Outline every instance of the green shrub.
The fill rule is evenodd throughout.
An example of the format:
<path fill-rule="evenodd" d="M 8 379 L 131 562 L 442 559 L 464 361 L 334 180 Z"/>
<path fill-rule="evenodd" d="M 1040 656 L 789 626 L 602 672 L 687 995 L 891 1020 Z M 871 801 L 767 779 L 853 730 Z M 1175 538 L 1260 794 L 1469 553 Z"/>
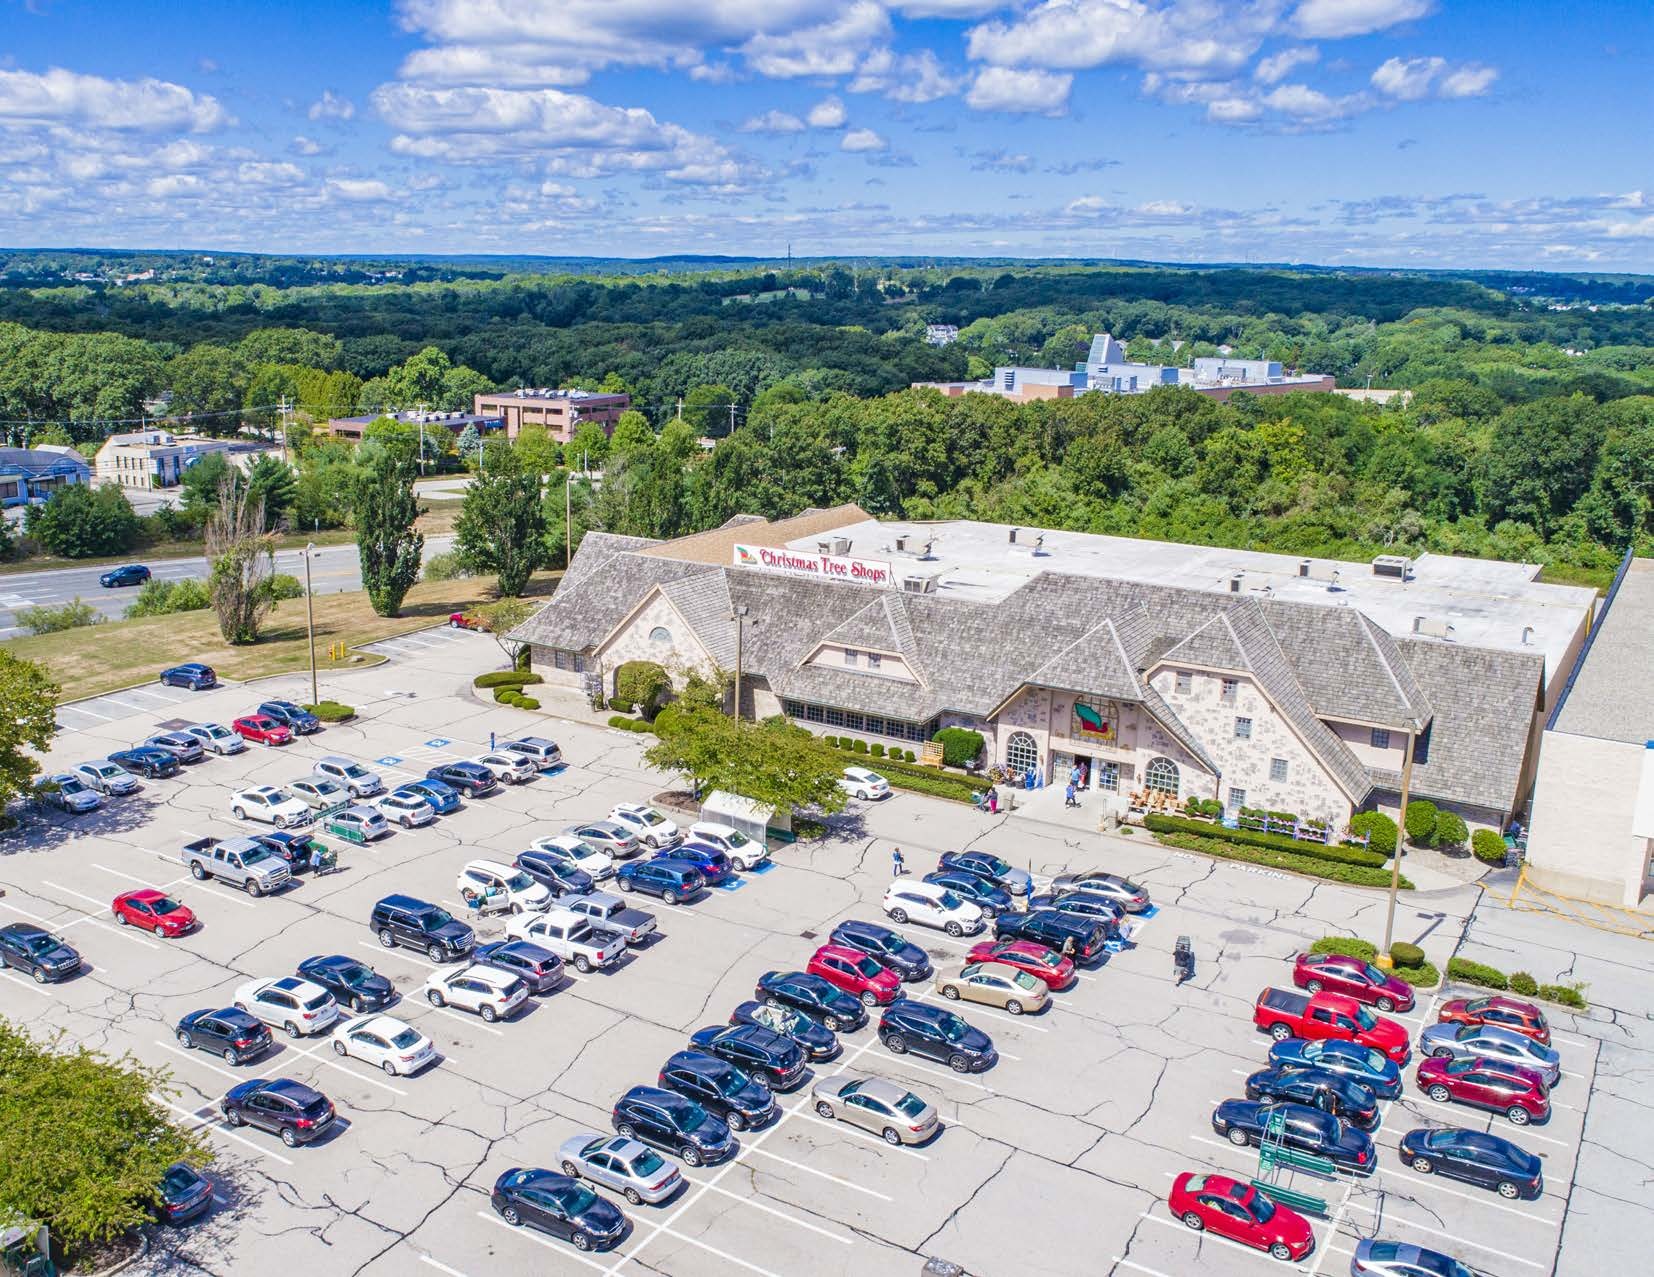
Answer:
<path fill-rule="evenodd" d="M 103 624 L 106 618 L 77 596 L 72 601 L 56 606 L 42 605 L 23 609 L 15 613 L 17 625 L 35 635 L 63 632 L 71 629 Z"/>
<path fill-rule="evenodd" d="M 635 709 L 635 703 L 623 697 L 616 695 L 608 698 L 607 704 L 610 709 L 619 713 L 629 713 Z"/>
<path fill-rule="evenodd" d="M 886 767 L 880 770 L 892 787 L 969 804 L 976 791 L 970 782 L 963 779 L 944 775 L 932 771 L 927 776 L 922 768 L 915 773 Z"/>
<path fill-rule="evenodd" d="M 268 598 L 279 601 L 304 597 L 304 587 L 297 577 L 289 574 L 278 573 L 271 576 L 263 586 Z"/>
<path fill-rule="evenodd" d="M 841 751 L 852 752 L 856 743 L 855 738 L 847 737 L 839 737 L 837 740 L 837 746 Z"/>
<path fill-rule="evenodd" d="M 886 747 L 881 743 L 876 742 L 871 745 L 870 752 L 872 757 L 884 759 L 886 752 Z"/>
<path fill-rule="evenodd" d="M 834 735 L 824 735 L 822 738 L 825 744 L 830 747 L 837 748 L 839 745 L 839 738 Z"/>
<path fill-rule="evenodd" d="M 473 681 L 474 688 L 485 689 L 503 687 L 520 688 L 526 685 L 535 685 L 544 683 L 544 677 L 536 673 L 514 670 L 488 672 L 475 677 Z"/>
<path fill-rule="evenodd" d="M 1424 952 L 1421 948 L 1413 944 L 1404 942 L 1393 942 L 1390 949 L 1390 955 L 1396 967 L 1415 968 L 1420 966 L 1426 961 Z"/>
<path fill-rule="evenodd" d="M 1207 823 L 1183 818 L 1149 814 L 1144 819 L 1143 824 L 1153 833 L 1189 833 L 1253 847 L 1267 848 L 1352 866 L 1380 869 L 1388 859 L 1368 849 L 1296 841 L 1286 835 L 1262 833 L 1258 831 L 1215 828 Z"/>
<path fill-rule="evenodd" d="M 1427 961 L 1415 967 L 1403 967 L 1398 965 L 1392 973 L 1414 988 L 1433 988 L 1441 983 L 1440 971 Z"/>
<path fill-rule="evenodd" d="M 432 582 L 444 582 L 466 577 L 470 575 L 459 555 L 453 551 L 432 556 L 423 566 L 422 575 L 424 580 Z"/>
<path fill-rule="evenodd" d="M 864 754 L 868 753 L 868 742 L 862 738 L 854 738 L 852 745 L 852 751 L 858 754 Z"/>
<path fill-rule="evenodd" d="M 331 700 L 325 700 L 316 704 L 303 705 L 303 708 L 324 722 L 339 722 L 349 720 L 355 716 L 354 708 Z"/>
<path fill-rule="evenodd" d="M 1525 996 L 1535 996 L 1538 992 L 1539 986 L 1537 981 L 1530 973 L 1519 971 L 1511 974 L 1508 981 L 1510 991 Z"/>
<path fill-rule="evenodd" d="M 542 703 L 536 698 L 520 695 L 519 696 L 515 705 L 519 708 L 527 710 L 538 710 Z"/>
<path fill-rule="evenodd" d="M 1357 835 L 1366 834 L 1369 840 L 1368 845 L 1369 849 L 1382 855 L 1387 859 L 1395 853 L 1397 842 L 1397 826 L 1394 820 L 1382 812 L 1369 811 L 1356 814 L 1349 822 L 1351 832 Z"/>
<path fill-rule="evenodd" d="M 1456 813 L 1445 810 L 1438 810 L 1431 838 L 1433 845 L 1439 847 L 1462 847 L 1469 838 L 1469 831 L 1465 821 Z"/>
<path fill-rule="evenodd" d="M 205 609 L 211 605 L 210 593 L 205 583 L 192 577 L 172 582 L 153 577 L 139 589 L 134 602 L 125 609 L 124 615 L 128 619 L 171 614 Z"/>
<path fill-rule="evenodd" d="M 1507 856 L 1507 847 L 1502 837 L 1493 829 L 1477 829 L 1471 837 L 1471 849 L 1473 854 L 1479 861 L 1492 866 L 1503 866 Z"/>
<path fill-rule="evenodd" d="M 917 759 L 915 752 L 910 749 L 903 750 L 903 761 L 910 763 L 915 763 Z"/>
<path fill-rule="evenodd" d="M 1508 980 L 1504 973 L 1493 967 L 1466 959 L 1455 957 L 1449 960 L 1447 972 L 1449 978 L 1498 991 L 1508 990 Z"/>
<path fill-rule="evenodd" d="M 1156 833 L 1156 840 L 1163 844 L 1221 858 L 1297 873 L 1346 884 L 1373 887 L 1387 887 L 1390 879 L 1387 871 L 1367 866 L 1345 864 L 1266 847 L 1245 846 L 1223 839 L 1184 833 Z M 1412 889 L 1412 884 L 1403 875 L 1401 882 L 1404 889 Z"/>
<path fill-rule="evenodd" d="M 1375 945 L 1367 941 L 1352 937 L 1326 936 L 1314 942 L 1310 948 L 1310 952 L 1316 954 L 1336 954 L 1354 957 L 1367 961 L 1373 961 L 1377 955 L 1377 949 Z"/>
<path fill-rule="evenodd" d="M 964 767 L 981 755 L 985 744 L 984 736 L 979 732 L 961 727 L 949 727 L 938 730 L 931 739 L 943 746 L 943 764 L 954 767 Z"/>
<path fill-rule="evenodd" d="M 1438 811 L 1435 805 L 1427 800 L 1414 800 L 1407 805 L 1405 817 L 1405 826 L 1407 838 L 1412 842 L 1419 845 L 1427 845 L 1435 831 Z"/>
<path fill-rule="evenodd" d="M 1588 1004 L 1583 992 L 1583 985 L 1558 984 L 1556 985 L 1540 985 L 1537 990 L 1537 996 L 1545 1000 L 1557 1003 L 1575 1009 L 1584 1009 Z"/>
<path fill-rule="evenodd" d="M 617 729 L 635 733 L 650 732 L 654 729 L 651 724 L 641 720 L 622 716 L 615 716 L 608 719 L 608 725 Z"/>
<path fill-rule="evenodd" d="M 635 660 L 622 663 L 616 671 L 615 688 L 617 697 L 637 706 L 647 716 L 662 703 L 671 691 L 670 677 L 662 666 L 652 661 Z"/>

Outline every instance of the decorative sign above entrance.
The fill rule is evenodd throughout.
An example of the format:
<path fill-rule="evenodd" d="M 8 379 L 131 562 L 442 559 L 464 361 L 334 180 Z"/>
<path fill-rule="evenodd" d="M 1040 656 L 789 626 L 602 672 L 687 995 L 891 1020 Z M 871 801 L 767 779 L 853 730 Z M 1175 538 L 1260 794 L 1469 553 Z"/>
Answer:
<path fill-rule="evenodd" d="M 892 567 L 888 562 L 735 543 L 733 550 L 733 566 L 755 568 L 793 575 L 881 588 L 894 588 L 896 584 Z"/>

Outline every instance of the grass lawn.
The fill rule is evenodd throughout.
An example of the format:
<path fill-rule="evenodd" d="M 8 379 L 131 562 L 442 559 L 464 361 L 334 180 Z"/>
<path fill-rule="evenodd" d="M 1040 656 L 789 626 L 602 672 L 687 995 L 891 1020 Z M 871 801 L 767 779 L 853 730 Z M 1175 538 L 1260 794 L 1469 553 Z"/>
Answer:
<path fill-rule="evenodd" d="M 162 668 L 192 659 L 209 663 L 225 678 L 236 680 L 309 668 L 304 599 L 282 601 L 270 615 L 259 643 L 237 648 L 222 642 L 212 609 L 118 622 L 11 640 L 5 646 L 13 655 L 42 664 L 62 689 L 60 700 L 72 700 L 152 680 Z M 491 576 L 415 585 L 406 598 L 400 618 L 375 616 L 364 592 L 318 595 L 314 601 L 318 669 L 359 668 L 362 662 L 326 660 L 330 644 L 342 641 L 354 646 L 420 629 L 446 620 L 449 614 L 493 601 Z M 527 591 L 531 597 L 548 598 L 560 573 L 538 573 Z"/>

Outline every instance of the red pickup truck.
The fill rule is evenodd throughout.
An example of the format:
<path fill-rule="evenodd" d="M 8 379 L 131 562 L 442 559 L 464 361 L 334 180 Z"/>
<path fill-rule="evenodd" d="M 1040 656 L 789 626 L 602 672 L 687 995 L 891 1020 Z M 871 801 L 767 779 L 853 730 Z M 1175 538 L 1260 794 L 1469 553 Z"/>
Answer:
<path fill-rule="evenodd" d="M 1409 1034 L 1399 1023 L 1378 1016 L 1351 997 L 1326 991 L 1305 995 L 1267 987 L 1260 994 L 1255 1005 L 1254 1022 L 1257 1027 L 1267 1030 L 1276 1041 L 1298 1038 L 1309 1040 L 1330 1039 L 1354 1042 L 1378 1049 L 1398 1065 L 1405 1065 L 1410 1057 Z"/>

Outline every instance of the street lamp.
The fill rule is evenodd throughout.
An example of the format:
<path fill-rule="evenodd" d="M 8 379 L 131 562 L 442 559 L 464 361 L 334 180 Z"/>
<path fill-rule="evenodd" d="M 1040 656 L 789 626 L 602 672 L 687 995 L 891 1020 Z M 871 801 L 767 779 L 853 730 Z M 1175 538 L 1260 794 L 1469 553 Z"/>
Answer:
<path fill-rule="evenodd" d="M 1395 852 L 1393 857 L 1392 878 L 1388 895 L 1387 912 L 1382 950 L 1377 959 L 1377 965 L 1386 970 L 1393 969 L 1394 965 L 1391 949 L 1400 875 L 1400 867 L 1406 832 L 1405 822 L 1414 762 L 1416 736 L 1420 726 L 1416 720 L 1410 719 L 1404 724 L 1407 732 L 1401 783 Z"/>
<path fill-rule="evenodd" d="M 311 557 L 316 548 L 313 543 L 308 543 L 303 554 L 305 570 L 305 588 L 307 615 L 307 637 L 312 685 L 312 706 L 320 703 L 318 691 L 316 656 L 314 634 L 313 595 L 311 585 Z"/>
<path fill-rule="evenodd" d="M 742 716 L 741 685 L 742 675 L 743 643 L 744 623 L 749 611 L 748 606 L 743 605 L 733 607 L 729 618 L 736 626 L 735 677 L 734 684 L 734 716 L 739 720 Z"/>

